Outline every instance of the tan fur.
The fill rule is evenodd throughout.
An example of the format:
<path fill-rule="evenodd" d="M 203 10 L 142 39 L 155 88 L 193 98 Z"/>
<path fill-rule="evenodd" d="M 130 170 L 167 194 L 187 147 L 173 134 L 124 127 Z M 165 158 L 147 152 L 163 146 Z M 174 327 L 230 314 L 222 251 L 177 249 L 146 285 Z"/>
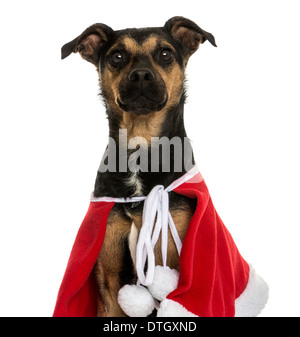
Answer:
<path fill-rule="evenodd" d="M 107 221 L 107 227 L 105 237 L 101 251 L 95 265 L 95 272 L 99 289 L 99 299 L 98 310 L 99 316 L 112 317 L 119 317 L 126 316 L 118 304 L 117 300 L 118 292 L 120 288 L 120 280 L 119 273 L 122 267 L 124 252 L 124 248 L 127 243 L 127 237 L 129 236 L 132 222 L 112 210 Z"/>
<path fill-rule="evenodd" d="M 161 71 L 160 74 L 165 82 L 168 95 L 168 100 L 167 104 L 163 110 L 164 111 L 166 111 L 171 107 L 177 104 L 181 96 L 182 91 L 182 87 L 184 78 L 184 74 L 181 69 L 177 63 L 175 63 L 175 65 L 169 70 L 165 72 L 166 71 Z M 154 65 L 156 69 L 160 68 L 156 65 Z"/>
<path fill-rule="evenodd" d="M 155 48 L 157 44 L 158 38 L 154 35 L 150 35 L 150 37 L 145 40 L 142 45 L 139 45 L 135 40 L 128 36 L 119 40 L 117 40 L 115 44 L 109 49 L 108 53 L 112 50 L 120 43 L 125 44 L 126 48 L 131 54 L 135 55 L 138 53 L 146 54 L 150 54 Z"/>
<path fill-rule="evenodd" d="M 135 114 L 129 114 L 125 112 L 122 113 L 122 120 L 120 124 L 121 128 L 127 129 L 127 133 L 128 143 L 131 138 L 136 137 L 143 137 L 149 145 L 151 142 L 151 137 L 155 137 L 159 135 L 160 129 L 165 117 L 165 111 L 158 111 L 144 116 L 138 116 Z"/>

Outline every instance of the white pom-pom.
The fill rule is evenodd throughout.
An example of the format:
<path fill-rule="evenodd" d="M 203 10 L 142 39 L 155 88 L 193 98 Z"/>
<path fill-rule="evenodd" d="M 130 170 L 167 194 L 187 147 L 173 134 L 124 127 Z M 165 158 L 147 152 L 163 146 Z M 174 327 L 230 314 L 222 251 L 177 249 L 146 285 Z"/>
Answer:
<path fill-rule="evenodd" d="M 133 317 L 145 317 L 152 313 L 155 306 L 155 300 L 146 288 L 142 286 L 132 285 L 125 285 L 119 290 L 118 297 L 118 302 L 122 309 L 128 316 Z"/>
<path fill-rule="evenodd" d="M 172 269 L 168 268 L 170 267 L 156 266 L 155 269 L 153 282 L 148 288 L 153 297 L 160 301 L 161 301 L 166 298 L 167 295 L 171 292 L 177 288 L 179 276 L 178 270 Z"/>

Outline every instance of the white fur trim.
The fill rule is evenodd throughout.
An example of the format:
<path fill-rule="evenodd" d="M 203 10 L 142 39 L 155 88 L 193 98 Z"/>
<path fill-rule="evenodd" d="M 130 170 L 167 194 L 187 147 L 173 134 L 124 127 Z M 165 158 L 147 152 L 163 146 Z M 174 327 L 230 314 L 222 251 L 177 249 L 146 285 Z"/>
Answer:
<path fill-rule="evenodd" d="M 177 302 L 172 300 L 166 299 L 165 299 L 160 303 L 160 307 L 157 313 L 157 317 L 196 317 L 198 316 L 190 312 L 180 304 Z"/>
<path fill-rule="evenodd" d="M 146 288 L 142 286 L 132 285 L 126 285 L 120 289 L 118 295 L 118 302 L 123 311 L 130 317 L 145 317 L 152 313 L 155 306 L 155 301 L 152 296 Z"/>
<path fill-rule="evenodd" d="M 254 317 L 258 315 L 264 307 L 268 299 L 269 294 L 269 290 L 268 286 L 264 280 L 256 273 L 253 267 L 249 264 L 250 271 L 249 272 L 249 279 L 246 287 L 244 291 L 235 301 L 235 317 Z M 172 300 L 166 299 L 161 302 L 160 307 L 157 314 L 157 317 L 198 317 L 190 312 L 180 304 Z"/>
<path fill-rule="evenodd" d="M 168 294 L 176 289 L 178 284 L 179 274 L 177 270 L 167 267 L 159 266 L 159 265 L 155 267 L 153 282 L 152 284 L 148 286 L 148 290 L 149 290 L 153 297 L 160 301 L 164 300 Z"/>
<path fill-rule="evenodd" d="M 250 271 L 249 272 L 249 279 L 246 287 L 243 293 L 236 299 L 235 304 L 235 317 L 254 317 L 258 315 L 264 307 L 268 299 L 269 295 L 269 290 L 268 286 L 264 280 L 256 273 L 253 267 L 249 264 Z"/>

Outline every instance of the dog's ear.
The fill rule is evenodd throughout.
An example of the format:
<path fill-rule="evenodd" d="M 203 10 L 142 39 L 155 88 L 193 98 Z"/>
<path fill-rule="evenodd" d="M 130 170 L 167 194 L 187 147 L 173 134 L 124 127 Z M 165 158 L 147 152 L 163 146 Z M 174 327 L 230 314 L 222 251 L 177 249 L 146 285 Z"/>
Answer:
<path fill-rule="evenodd" d="M 63 59 L 69 56 L 73 52 L 79 52 L 82 58 L 98 66 L 99 59 L 101 50 L 105 45 L 111 37 L 113 33 L 112 29 L 106 25 L 97 23 L 93 25 L 86 29 L 83 33 L 73 40 L 63 46 L 61 50 L 61 58 Z"/>
<path fill-rule="evenodd" d="M 176 16 L 172 18 L 166 22 L 165 27 L 175 40 L 177 40 L 183 45 L 187 52 L 188 56 L 192 55 L 198 48 L 200 44 L 205 42 L 207 39 L 213 46 L 217 47 L 214 37 L 212 34 L 205 31 L 192 21 L 183 17 Z"/>

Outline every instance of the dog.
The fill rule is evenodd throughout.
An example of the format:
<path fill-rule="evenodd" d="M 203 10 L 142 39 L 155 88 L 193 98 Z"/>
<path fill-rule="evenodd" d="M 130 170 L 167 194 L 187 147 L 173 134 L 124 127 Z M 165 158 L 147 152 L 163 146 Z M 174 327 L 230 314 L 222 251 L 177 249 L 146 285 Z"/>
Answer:
<path fill-rule="evenodd" d="M 187 172 L 183 164 L 181 172 L 175 169 L 174 158 L 180 150 L 184 159 L 184 147 L 176 151 L 172 147 L 169 153 L 170 170 L 164 173 L 163 166 L 165 159 L 160 153 L 157 171 L 151 170 L 151 152 L 154 138 L 180 139 L 183 143 L 186 138 L 183 115 L 186 96 L 185 85 L 185 70 L 190 56 L 198 50 L 199 46 L 207 40 L 216 47 L 214 36 L 201 28 L 191 20 L 181 17 L 172 17 L 163 27 L 151 28 L 115 30 L 104 24 L 94 24 L 73 40 L 62 47 L 62 60 L 72 53 L 79 53 L 81 57 L 94 65 L 98 73 L 101 93 L 106 109 L 109 126 L 109 135 L 116 145 L 117 154 L 124 145 L 120 140 L 119 130 L 126 130 L 126 146 L 131 140 L 143 138 L 144 143 L 139 145 L 140 150 L 147 149 L 148 167 L 144 170 L 133 171 L 120 169 L 121 160 L 117 157 L 116 170 L 103 172 L 98 170 L 93 193 L 95 197 L 109 196 L 114 197 L 122 197 L 147 196 L 154 186 L 159 185 L 166 187 Z M 135 283 L 137 279 L 135 267 L 134 253 L 138 235 L 142 225 L 143 201 L 133 203 L 115 204 L 108 218 L 104 243 L 94 268 L 99 290 L 98 309 L 99 316 L 115 317 L 126 316 L 118 303 L 118 292 L 123 285 Z M 195 200 L 171 192 L 169 204 L 171 214 L 182 242 L 196 205 Z M 179 270 L 179 259 L 174 242 L 169 239 L 167 265 L 171 268 Z M 161 239 L 154 248 L 156 264 L 162 264 L 161 247 Z M 128 147 L 124 153 L 128 163 L 135 150 Z M 190 161 L 194 164 L 193 155 Z"/>

